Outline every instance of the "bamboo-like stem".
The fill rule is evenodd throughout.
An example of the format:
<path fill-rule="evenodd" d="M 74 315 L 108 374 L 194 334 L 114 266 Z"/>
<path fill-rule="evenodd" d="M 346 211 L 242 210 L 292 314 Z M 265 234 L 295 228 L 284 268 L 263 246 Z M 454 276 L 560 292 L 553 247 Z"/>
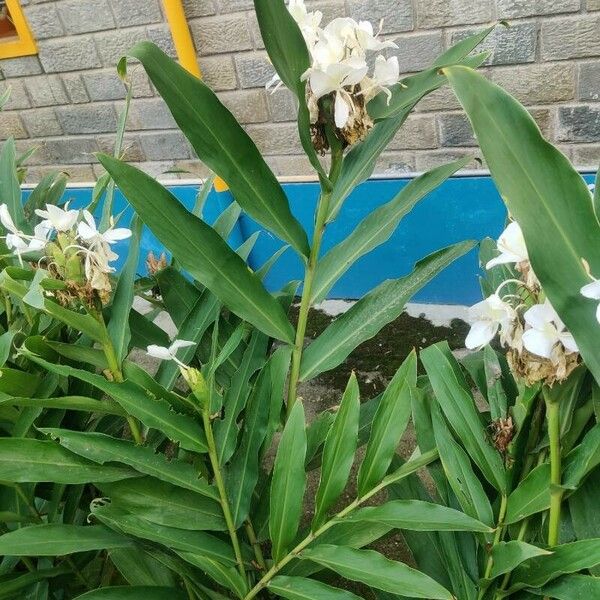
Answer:
<path fill-rule="evenodd" d="M 438 450 L 432 450 L 416 458 L 410 460 L 394 473 L 388 476 L 371 490 L 355 500 L 316 530 L 312 532 L 278 562 L 274 564 L 271 568 L 246 596 L 243 600 L 252 600 L 263 590 L 282 568 L 294 559 L 314 541 L 345 517 L 388 486 L 401 480 L 438 459 L 439 455 Z"/>
<path fill-rule="evenodd" d="M 266 571 L 267 567 L 261 547 L 256 535 L 252 522 L 248 519 L 245 523 L 245 528 L 249 543 L 250 543 L 254 551 L 256 561 L 262 570 Z"/>
<path fill-rule="evenodd" d="M 497 546 L 502 540 L 504 533 L 504 522 L 505 520 L 508 502 L 508 498 L 506 494 L 503 494 L 501 498 L 501 502 L 499 510 L 496 532 L 488 555 L 484 577 L 485 579 L 489 579 L 491 575 L 493 566 L 493 561 L 492 552 L 495 546 Z M 485 596 L 486 589 L 482 588 L 479 592 L 478 599 L 480 600 Z"/>
<path fill-rule="evenodd" d="M 551 487 L 550 492 L 551 499 L 550 504 L 548 538 L 548 546 L 553 547 L 559 543 L 560 529 L 561 511 L 563 492 L 561 485 L 561 455 L 560 432 L 560 410 L 559 403 L 546 396 L 546 410 L 550 448 Z"/>

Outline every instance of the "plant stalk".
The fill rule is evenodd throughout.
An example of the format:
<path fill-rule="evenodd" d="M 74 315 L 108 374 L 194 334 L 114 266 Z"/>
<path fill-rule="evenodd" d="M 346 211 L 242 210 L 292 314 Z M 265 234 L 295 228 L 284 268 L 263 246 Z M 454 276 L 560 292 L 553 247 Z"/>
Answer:
<path fill-rule="evenodd" d="M 294 548 L 283 557 L 279 562 L 274 564 L 271 568 L 246 596 L 243 600 L 252 600 L 263 590 L 282 568 L 294 559 L 315 540 L 369 499 L 380 492 L 388 486 L 410 475 L 438 459 L 439 455 L 438 450 L 433 450 L 407 462 L 396 472 L 387 477 L 371 490 L 355 500 L 325 523 L 315 531 L 310 533 Z"/>
<path fill-rule="evenodd" d="M 245 524 L 246 533 L 249 541 L 254 551 L 256 562 L 263 571 L 267 571 L 267 566 L 264 557 L 260 544 L 258 541 L 252 522 L 248 519 Z"/>
<path fill-rule="evenodd" d="M 551 496 L 549 518 L 548 541 L 548 546 L 553 547 L 559 543 L 560 529 L 561 511 L 563 492 L 561 485 L 561 455 L 560 432 L 560 408 L 559 403 L 546 396 L 546 410 L 550 448 L 551 486 L 550 492 Z"/>
<path fill-rule="evenodd" d="M 504 522 L 505 520 L 508 502 L 508 498 L 506 494 L 503 494 L 501 498 L 501 502 L 499 510 L 496 532 L 488 555 L 484 577 L 485 579 L 489 579 L 491 575 L 493 566 L 493 561 L 492 552 L 495 546 L 499 544 L 503 537 L 504 533 Z M 481 600 L 485 594 L 486 589 L 481 589 L 478 596 L 479 600 Z"/>

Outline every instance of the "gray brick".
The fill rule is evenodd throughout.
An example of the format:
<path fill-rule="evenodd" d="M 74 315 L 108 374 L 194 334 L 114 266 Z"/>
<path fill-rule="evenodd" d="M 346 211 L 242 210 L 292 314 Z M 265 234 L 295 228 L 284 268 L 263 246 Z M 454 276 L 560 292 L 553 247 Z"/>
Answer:
<path fill-rule="evenodd" d="M 270 119 L 276 122 L 295 121 L 297 117 L 298 107 L 298 102 L 296 97 L 292 92 L 283 87 L 272 93 L 267 93 L 267 101 L 270 113 Z"/>
<path fill-rule="evenodd" d="M 441 32 L 423 33 L 400 36 L 394 39 L 399 49 L 391 49 L 387 51 L 390 56 L 394 55 L 398 57 L 401 73 L 408 73 L 418 71 L 429 67 L 432 63 L 443 51 L 443 46 L 442 33 Z"/>
<path fill-rule="evenodd" d="M 403 150 L 432 149 L 438 147 L 435 121 L 434 117 L 429 115 L 411 115 L 404 124 L 389 145 L 387 150 Z"/>
<path fill-rule="evenodd" d="M 588 146 L 576 145 L 573 147 L 572 160 L 576 167 L 590 167 L 594 169 L 597 169 L 600 162 L 600 144 Z"/>
<path fill-rule="evenodd" d="M 440 127 L 441 145 L 445 147 L 468 147 L 478 145 L 473 133 L 472 128 L 468 119 L 465 114 L 443 114 L 438 116 Z"/>
<path fill-rule="evenodd" d="M 425 111 L 457 110 L 461 109 L 460 104 L 451 89 L 447 86 L 443 86 L 442 88 L 434 91 L 423 98 L 416 106 L 416 110 L 420 112 Z"/>
<path fill-rule="evenodd" d="M 261 123 L 269 120 L 269 114 L 266 99 L 266 93 L 264 90 L 254 89 L 252 90 L 242 90 L 220 93 L 219 98 L 224 105 L 229 109 L 239 122 L 244 124 L 251 123 Z"/>
<path fill-rule="evenodd" d="M 559 116 L 558 141 L 581 142 L 596 142 L 600 141 L 600 107 L 596 106 L 576 106 L 572 107 L 559 107 Z"/>
<path fill-rule="evenodd" d="M 578 98 L 583 101 L 600 101 L 600 63 L 596 62 L 591 63 L 587 63 L 579 65 L 579 75 L 578 82 L 579 86 L 578 91 Z"/>
<path fill-rule="evenodd" d="M 112 7 L 118 27 L 126 27 L 138 25 L 142 25 L 159 22 L 163 20 L 161 9 L 158 0 L 111 0 Z"/>
<path fill-rule="evenodd" d="M 28 138 L 28 134 L 24 127 L 22 122 L 17 112 L 0 112 L 0 139 L 6 139 L 10 137 L 17 139 Z"/>
<path fill-rule="evenodd" d="M 17 77 L 22 77 L 39 74 L 43 73 L 41 65 L 37 56 L 27 56 L 2 60 L 2 69 L 3 73 L 6 78 Z"/>
<path fill-rule="evenodd" d="M 589 15 L 575 18 L 552 20 L 542 23 L 542 56 L 544 60 L 561 60 L 596 56 L 600 55 L 600 16 Z"/>
<path fill-rule="evenodd" d="M 456 149 L 454 150 L 442 150 L 418 152 L 416 155 L 416 171 L 423 172 L 461 159 L 474 154 L 472 149 Z M 465 167 L 469 169 L 481 168 L 481 164 L 474 160 Z"/>
<path fill-rule="evenodd" d="M 139 138 L 137 136 L 125 135 L 123 142 L 122 160 L 129 162 L 141 162 L 145 160 L 145 156 L 140 144 Z M 98 139 L 98 144 L 101 152 L 108 154 L 113 154 L 115 145 L 115 138 L 114 134 L 109 136 L 100 136 Z"/>
<path fill-rule="evenodd" d="M 7 88 L 12 89 L 8 100 L 4 107 L 4 110 L 16 110 L 25 109 L 31 107 L 31 102 L 25 88 L 24 84 L 22 80 L 15 80 L 0 84 L 0 94 L 3 94 Z"/>
<path fill-rule="evenodd" d="M 165 132 L 142 134 L 140 138 L 141 147 L 148 160 L 152 161 L 169 159 L 173 160 L 190 158 L 191 154 L 190 147 L 185 137 L 178 131 Z"/>
<path fill-rule="evenodd" d="M 128 77 L 132 87 L 133 98 L 140 98 L 153 96 L 154 92 L 148 76 L 143 68 L 139 63 L 135 65 L 130 65 L 128 69 Z"/>
<path fill-rule="evenodd" d="M 487 22 L 493 19 L 493 4 L 491 0 L 417 0 L 417 23 L 420 28 L 431 28 L 455 25 L 463 25 Z"/>
<path fill-rule="evenodd" d="M 42 161 L 42 164 L 58 165 L 79 164 L 83 164 L 91 162 L 95 160 L 93 154 L 99 151 L 97 140 L 92 137 L 63 137 L 45 141 L 38 153 L 38 158 Z"/>
<path fill-rule="evenodd" d="M 567 63 L 559 63 L 557 64 L 536 64 L 513 67 L 499 68 L 492 70 L 492 80 L 525 104 L 542 104 L 572 100 L 575 95 L 575 68 L 573 64 Z"/>
<path fill-rule="evenodd" d="M 405 175 L 405 174 L 416 171 L 416 158 L 415 153 L 409 152 L 384 152 L 379 158 L 375 167 L 374 174 L 379 175 Z"/>
<path fill-rule="evenodd" d="M 366 2 L 363 0 L 349 0 L 348 5 L 349 15 L 358 20 L 367 20 L 373 23 L 376 29 L 380 20 L 383 19 L 383 33 L 394 33 L 413 30 L 413 16 L 412 3 L 404 0 L 391 2 L 388 0 L 370 0 Z"/>
<path fill-rule="evenodd" d="M 63 165 L 41 166 L 28 169 L 28 173 L 27 182 L 36 183 L 47 174 L 60 170 L 67 173 L 70 182 L 89 183 L 95 182 L 96 178 L 94 175 L 92 166 L 87 164 L 81 164 L 77 165 Z"/>
<path fill-rule="evenodd" d="M 50 108 L 41 108 L 35 110 L 23 112 L 21 116 L 25 126 L 31 137 L 36 138 L 52 136 L 57 136 L 62 134 L 62 129 L 55 114 L 54 109 Z"/>
<path fill-rule="evenodd" d="M 247 11 L 253 9 L 254 5 L 253 0 L 217 0 L 219 7 L 219 13 L 230 13 L 234 12 Z"/>
<path fill-rule="evenodd" d="M 25 12 L 27 19 L 36 39 L 45 39 L 64 35 L 64 29 L 60 20 L 55 6 L 47 4 L 47 5 L 28 6 Z"/>
<path fill-rule="evenodd" d="M 126 92 L 125 86 L 115 71 L 93 71 L 83 74 L 83 78 L 89 97 L 93 101 L 101 101 L 116 100 L 125 98 Z"/>
<path fill-rule="evenodd" d="M 248 125 L 247 132 L 252 138 L 262 154 L 270 155 L 300 154 L 302 150 L 298 134 L 297 126 L 293 123 L 287 124 Z"/>
<path fill-rule="evenodd" d="M 587 4 L 586 5 L 587 9 L 592 11 L 599 10 L 600 10 L 600 0 L 587 0 Z"/>
<path fill-rule="evenodd" d="M 260 87 L 264 87 L 269 80 L 273 77 L 275 71 L 268 59 L 266 53 L 242 54 L 235 57 L 236 70 L 239 76 L 240 83 L 243 88 Z"/>
<path fill-rule="evenodd" d="M 49 73 L 82 70 L 94 68 L 101 66 L 97 51 L 93 41 L 90 37 L 85 37 L 81 37 L 60 39 L 43 41 L 39 45 L 39 57 L 45 72 Z"/>
<path fill-rule="evenodd" d="M 153 98 L 151 99 L 137 100 L 131 104 L 128 119 L 127 128 L 130 130 L 147 130 L 176 129 L 177 125 L 164 101 L 160 98 Z"/>
<path fill-rule="evenodd" d="M 199 59 L 203 80 L 209 87 L 215 91 L 236 89 L 237 85 L 237 77 L 232 57 L 224 55 L 220 56 L 204 57 Z"/>
<path fill-rule="evenodd" d="M 497 0 L 497 5 L 498 17 L 504 19 L 513 18 L 528 17 L 538 15 L 547 15 L 563 13 L 575 12 L 579 10 L 581 5 L 581 0 Z"/>
<path fill-rule="evenodd" d="M 25 80 L 25 84 L 30 97 L 31 97 L 33 106 L 39 107 L 59 105 L 68 103 L 68 98 L 59 75 L 43 75 L 41 76 L 30 77 Z"/>
<path fill-rule="evenodd" d="M 68 34 L 77 34 L 112 29 L 115 25 L 111 10 L 107 0 L 64 0 L 57 5 L 59 16 L 63 23 Z"/>
<path fill-rule="evenodd" d="M 196 46 L 200 54 L 211 54 L 226 53 L 251 49 L 252 42 L 246 17 L 242 15 L 228 15 L 213 17 L 208 17 L 191 22 L 191 28 Z"/>
<path fill-rule="evenodd" d="M 536 122 L 542 133 L 548 140 L 553 137 L 555 110 L 551 108 L 541 107 L 542 108 L 535 107 L 528 110 Z"/>
<path fill-rule="evenodd" d="M 485 64 L 492 65 L 527 63 L 535 61 L 537 41 L 537 28 L 535 23 L 514 23 L 509 27 L 497 27 L 482 44 L 478 47 L 478 51 L 492 51 L 492 55 Z M 481 29 L 479 28 L 459 31 L 453 33 L 451 42 L 454 44 Z"/>
<path fill-rule="evenodd" d="M 102 65 L 112 67 L 116 66 L 119 61 L 127 52 L 132 47 L 137 43 L 148 38 L 144 29 L 137 28 L 133 29 L 117 30 L 100 34 L 97 37 L 99 51 Z"/>
<path fill-rule="evenodd" d="M 266 161 L 276 176 L 281 177 L 287 177 L 310 176 L 314 177 L 314 169 L 308 160 L 305 155 L 288 155 L 286 156 L 267 156 Z"/>
<path fill-rule="evenodd" d="M 89 102 L 89 98 L 81 74 L 77 73 L 62 75 L 63 84 L 66 90 L 71 103 L 76 104 L 86 103 Z"/>
<path fill-rule="evenodd" d="M 168 55 L 174 59 L 177 55 L 171 32 L 169 27 L 166 23 L 159 25 L 155 25 L 147 28 L 147 38 L 154 43 Z"/>
<path fill-rule="evenodd" d="M 197 159 L 190 159 L 186 160 L 179 160 L 174 163 L 175 168 L 183 172 L 178 175 L 179 178 L 196 178 L 203 179 L 208 177 L 211 173 L 209 169 L 200 161 Z M 173 175 L 169 176 L 173 178 Z"/>
<path fill-rule="evenodd" d="M 111 132 L 116 130 L 117 122 L 116 114 L 113 106 L 109 104 L 89 104 L 91 105 L 65 106 L 57 108 L 57 116 L 62 127 L 66 134 L 85 134 Z"/>
<path fill-rule="evenodd" d="M 186 15 L 188 19 L 211 15 L 214 15 L 216 11 L 213 0 L 184 0 L 184 7 Z"/>

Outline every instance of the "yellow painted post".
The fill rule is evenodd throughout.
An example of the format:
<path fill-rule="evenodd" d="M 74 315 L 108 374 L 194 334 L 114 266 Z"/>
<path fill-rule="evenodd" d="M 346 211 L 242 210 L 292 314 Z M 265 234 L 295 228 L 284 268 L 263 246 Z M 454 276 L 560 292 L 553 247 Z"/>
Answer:
<path fill-rule="evenodd" d="M 34 55 L 38 52 L 36 43 L 26 18 L 24 14 L 19 0 L 6 0 L 6 5 L 17 34 L 16 39 L 12 39 L 0 42 L 0 59 Z"/>
<path fill-rule="evenodd" d="M 180 64 L 189 72 L 195 76 L 201 78 L 201 70 L 199 65 L 195 48 L 183 6 L 182 0 L 163 0 L 163 4 Z M 228 190 L 228 186 L 221 178 L 217 177 L 215 181 L 215 189 L 219 192 Z"/>

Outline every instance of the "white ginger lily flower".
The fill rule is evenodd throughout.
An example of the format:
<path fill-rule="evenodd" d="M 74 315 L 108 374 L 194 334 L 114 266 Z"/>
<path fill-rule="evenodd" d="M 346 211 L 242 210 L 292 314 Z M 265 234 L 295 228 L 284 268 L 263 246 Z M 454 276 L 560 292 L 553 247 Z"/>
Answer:
<path fill-rule="evenodd" d="M 151 345 L 147 347 L 147 353 L 149 356 L 163 360 L 172 360 L 182 367 L 186 369 L 189 368 L 175 356 L 179 349 L 194 346 L 194 342 L 183 340 L 176 340 L 168 347 L 164 347 L 156 345 Z"/>
<path fill-rule="evenodd" d="M 400 80 L 400 70 L 398 58 L 394 56 L 388 59 L 380 55 L 376 58 L 373 76 L 368 82 L 366 86 L 362 88 L 360 94 L 365 95 L 366 101 L 367 102 L 381 92 L 386 93 L 388 105 L 390 103 L 392 96 L 389 86 L 395 85 Z"/>
<path fill-rule="evenodd" d="M 35 213 L 44 219 L 43 224 L 48 228 L 52 228 L 59 232 L 65 232 L 70 230 L 75 224 L 79 217 L 79 210 L 68 210 L 68 202 L 64 205 L 64 209 L 54 205 L 46 204 L 46 210 L 36 209 Z"/>
<path fill-rule="evenodd" d="M 495 266 L 502 264 L 518 264 L 528 261 L 529 257 L 522 231 L 517 222 L 511 222 L 500 236 L 497 242 L 497 247 L 501 254 L 497 257 L 489 261 L 486 265 L 486 269 L 490 269 Z"/>
<path fill-rule="evenodd" d="M 319 28 L 324 14 L 320 11 L 308 12 L 303 0 L 290 0 L 288 7 L 288 10 L 298 25 L 302 33 L 309 48 L 316 42 Z"/>
<path fill-rule="evenodd" d="M 581 288 L 580 293 L 586 298 L 598 301 L 599 302 L 596 313 L 596 318 L 600 324 L 600 280 L 596 280 L 586 285 Z"/>
<path fill-rule="evenodd" d="M 380 51 L 387 48 L 399 48 L 393 41 L 382 41 L 378 39 L 378 33 L 374 34 L 374 29 L 372 23 L 365 21 L 356 22 L 353 18 L 337 18 L 332 21 L 325 27 L 324 32 L 341 40 L 344 44 L 353 54 L 357 54 L 364 57 L 367 51 Z"/>
<path fill-rule="evenodd" d="M 80 222 L 78 226 L 78 235 L 92 247 L 100 245 L 111 245 L 117 242 L 130 238 L 132 234 L 131 230 L 126 228 L 114 228 L 114 225 L 111 221 L 111 226 L 101 234 L 98 230 L 94 218 L 90 212 L 86 210 L 83 213 L 84 221 Z"/>
<path fill-rule="evenodd" d="M 523 334 L 522 341 L 526 350 L 537 356 L 548 359 L 553 359 L 556 346 L 561 343 L 567 354 L 579 352 L 578 347 L 571 333 L 567 331 L 564 324 L 547 298 L 544 303 L 532 306 L 524 315 L 525 323 L 530 327 Z"/>
<path fill-rule="evenodd" d="M 7 231 L 6 240 L 7 247 L 12 250 L 21 259 L 21 254 L 38 251 L 44 248 L 48 241 L 48 237 L 51 231 L 45 222 L 39 224 L 35 227 L 33 236 L 29 236 L 18 229 L 14 223 L 6 203 L 0 206 L 0 221 Z"/>
<path fill-rule="evenodd" d="M 483 301 L 475 305 L 469 309 L 469 320 L 471 324 L 471 328 L 465 342 L 466 348 L 473 350 L 480 349 L 492 341 L 499 331 L 501 331 L 503 343 L 508 339 L 517 315 L 515 311 L 508 303 L 504 301 L 496 294 L 493 294 Z"/>

